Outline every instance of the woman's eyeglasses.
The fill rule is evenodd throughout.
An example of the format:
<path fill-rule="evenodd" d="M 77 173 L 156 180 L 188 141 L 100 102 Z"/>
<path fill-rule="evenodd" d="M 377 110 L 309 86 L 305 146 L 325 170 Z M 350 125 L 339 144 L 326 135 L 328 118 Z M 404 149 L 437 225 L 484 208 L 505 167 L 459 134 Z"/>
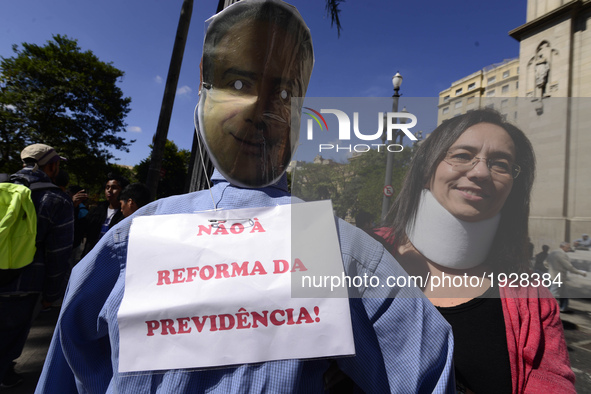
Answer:
<path fill-rule="evenodd" d="M 504 177 L 510 176 L 515 179 L 519 175 L 521 170 L 520 166 L 512 163 L 508 159 L 502 158 L 497 158 L 491 159 L 478 157 L 466 152 L 448 152 L 443 160 L 445 162 L 453 167 L 453 169 L 459 172 L 466 172 L 475 167 L 478 162 L 484 161 L 492 174 Z"/>

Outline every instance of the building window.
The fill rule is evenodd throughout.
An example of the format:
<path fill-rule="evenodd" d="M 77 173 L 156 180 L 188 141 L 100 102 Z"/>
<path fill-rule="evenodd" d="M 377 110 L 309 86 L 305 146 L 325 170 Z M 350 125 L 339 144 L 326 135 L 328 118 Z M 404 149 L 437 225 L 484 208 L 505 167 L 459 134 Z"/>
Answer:
<path fill-rule="evenodd" d="M 489 77 L 487 81 L 488 84 L 491 84 L 495 82 L 496 80 L 496 76 L 491 76 L 493 77 Z"/>
<path fill-rule="evenodd" d="M 517 80 L 516 85 L 516 89 L 520 88 L 519 87 L 519 83 Z"/>
<path fill-rule="evenodd" d="M 508 102 L 509 100 L 507 99 L 505 99 L 501 101 L 501 108 L 506 108 L 508 106 Z"/>
<path fill-rule="evenodd" d="M 462 94 L 463 88 L 458 88 L 460 89 L 456 89 L 455 94 L 456 96 Z"/>
<path fill-rule="evenodd" d="M 504 79 L 508 78 L 510 75 L 510 70 L 507 70 L 503 72 L 502 77 Z"/>
<path fill-rule="evenodd" d="M 449 107 L 444 107 L 442 110 L 442 114 L 444 115 L 448 113 L 449 111 Z"/>
<path fill-rule="evenodd" d="M 486 96 L 489 97 L 495 96 L 495 90 L 493 89 L 494 90 L 487 91 Z"/>
<path fill-rule="evenodd" d="M 461 108 L 462 106 L 462 101 L 457 101 L 454 106 L 454 108 Z"/>
<path fill-rule="evenodd" d="M 448 95 L 443 97 L 443 102 L 447 102 L 450 98 L 450 96 Z"/>
<path fill-rule="evenodd" d="M 467 104 L 472 104 L 475 100 L 475 96 L 472 96 L 467 99 Z"/>
<path fill-rule="evenodd" d="M 475 89 L 475 82 L 471 83 L 468 86 L 467 90 L 469 91 Z"/>
<path fill-rule="evenodd" d="M 503 86 L 502 85 L 501 93 L 504 94 L 508 93 L 509 91 L 509 86 L 508 84 Z"/>

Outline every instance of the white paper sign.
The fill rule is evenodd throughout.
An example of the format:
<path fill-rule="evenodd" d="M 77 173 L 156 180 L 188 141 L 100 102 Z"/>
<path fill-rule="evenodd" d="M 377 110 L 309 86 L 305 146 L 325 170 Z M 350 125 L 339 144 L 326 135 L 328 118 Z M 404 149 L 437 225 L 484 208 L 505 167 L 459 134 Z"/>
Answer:
<path fill-rule="evenodd" d="M 286 359 L 354 355 L 354 349 L 348 298 L 291 298 L 291 274 L 307 270 L 314 273 L 314 266 L 325 265 L 328 261 L 343 269 L 330 201 L 298 204 L 297 215 L 305 215 L 309 220 L 298 219 L 297 223 L 306 223 L 306 229 L 292 228 L 291 205 L 188 214 L 148 216 L 135 218 L 130 231 L 124 296 L 118 315 L 120 339 L 119 372 L 212 367 Z M 314 257 L 299 258 L 297 249 L 292 251 L 291 232 L 298 237 L 297 245 L 306 245 L 306 238 L 324 246 L 315 251 Z"/>

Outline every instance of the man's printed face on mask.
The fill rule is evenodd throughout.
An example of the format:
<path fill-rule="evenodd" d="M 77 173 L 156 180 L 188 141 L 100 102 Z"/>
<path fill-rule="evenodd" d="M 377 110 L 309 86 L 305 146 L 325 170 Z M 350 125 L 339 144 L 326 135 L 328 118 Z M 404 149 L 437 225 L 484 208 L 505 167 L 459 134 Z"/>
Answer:
<path fill-rule="evenodd" d="M 291 132 L 291 97 L 302 96 L 311 73 L 311 62 L 303 62 L 298 54 L 300 43 L 287 31 L 274 23 L 246 20 L 233 25 L 217 44 L 213 64 L 212 81 L 205 81 L 213 86 L 203 90 L 201 127 L 209 150 L 219 171 L 241 186 L 256 187 L 268 184 L 278 178 L 285 170 L 289 162 L 299 131 Z"/>

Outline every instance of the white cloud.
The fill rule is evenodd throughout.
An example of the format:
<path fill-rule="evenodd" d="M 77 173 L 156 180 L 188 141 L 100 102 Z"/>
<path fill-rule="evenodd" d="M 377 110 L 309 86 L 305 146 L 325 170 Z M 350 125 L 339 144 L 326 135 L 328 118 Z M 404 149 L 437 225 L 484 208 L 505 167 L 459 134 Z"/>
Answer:
<path fill-rule="evenodd" d="M 138 133 L 142 132 L 142 131 L 141 127 L 137 126 L 131 126 L 127 128 L 128 131 Z"/>
<path fill-rule="evenodd" d="M 191 94 L 192 90 L 189 86 L 185 85 L 177 89 L 177 95 L 185 95 L 187 96 Z"/>
<path fill-rule="evenodd" d="M 156 83 L 161 84 L 163 82 L 163 78 L 161 76 L 157 75 L 154 79 Z"/>
<path fill-rule="evenodd" d="M 370 86 L 363 91 L 360 96 L 363 97 L 388 97 L 392 94 L 389 94 L 386 88 L 382 86 Z"/>

